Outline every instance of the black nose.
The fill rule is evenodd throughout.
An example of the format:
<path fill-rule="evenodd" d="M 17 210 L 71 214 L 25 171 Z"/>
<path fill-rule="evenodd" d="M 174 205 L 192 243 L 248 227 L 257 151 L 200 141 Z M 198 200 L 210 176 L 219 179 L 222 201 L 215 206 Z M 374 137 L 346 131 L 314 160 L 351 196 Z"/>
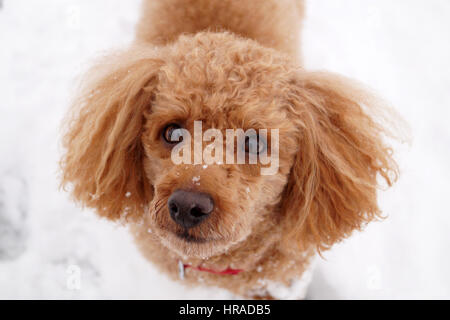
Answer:
<path fill-rule="evenodd" d="M 180 190 L 175 190 L 168 200 L 168 206 L 171 218 L 179 225 L 187 229 L 191 228 L 197 225 L 207 218 L 214 208 L 214 203 L 212 198 L 209 194 L 200 192 Z"/>

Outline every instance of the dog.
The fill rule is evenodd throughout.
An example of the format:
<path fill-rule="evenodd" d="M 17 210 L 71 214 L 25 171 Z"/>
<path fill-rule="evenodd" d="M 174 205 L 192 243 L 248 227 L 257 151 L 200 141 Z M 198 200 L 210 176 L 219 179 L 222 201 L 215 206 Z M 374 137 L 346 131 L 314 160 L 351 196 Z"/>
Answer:
<path fill-rule="evenodd" d="M 301 67 L 300 34 L 304 11 L 303 0 L 144 0 L 133 43 L 126 49 L 101 58 L 88 72 L 66 119 L 63 140 L 64 153 L 61 159 L 62 187 L 69 187 L 72 197 L 84 206 L 95 209 L 99 216 L 127 224 L 143 255 L 166 274 L 187 284 L 221 287 L 240 297 L 258 299 L 304 298 L 314 257 L 382 215 L 377 203 L 377 190 L 381 183 L 391 187 L 398 177 L 398 169 L 391 148 L 383 139 L 392 129 L 380 120 L 386 113 L 382 102 L 353 81 L 327 72 L 310 72 Z M 250 148 L 246 137 L 244 144 L 246 157 L 255 149 L 275 150 L 272 139 L 277 131 L 279 153 L 276 173 L 266 175 L 261 174 L 267 164 L 232 163 L 220 162 L 174 163 L 172 155 L 175 147 L 182 144 L 190 151 L 191 145 L 179 132 L 193 133 L 195 122 L 201 122 L 202 129 L 215 129 L 223 133 L 229 129 L 267 129 L 270 133 L 265 141 L 260 134 Z M 200 148 L 207 144 L 201 140 Z"/>

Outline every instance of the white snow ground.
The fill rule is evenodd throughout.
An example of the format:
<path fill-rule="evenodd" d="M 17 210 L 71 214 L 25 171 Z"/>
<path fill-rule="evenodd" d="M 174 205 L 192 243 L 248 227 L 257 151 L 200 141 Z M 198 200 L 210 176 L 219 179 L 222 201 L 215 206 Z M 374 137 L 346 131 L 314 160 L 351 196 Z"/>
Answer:
<path fill-rule="evenodd" d="M 57 191 L 57 172 L 59 124 L 74 88 L 75 78 L 100 51 L 126 45 L 131 39 L 138 11 L 139 0 L 43 0 L 39 1 L 3 0 L 0 18 L 0 298 L 170 298 L 227 298 L 223 290 L 187 289 L 160 274 L 140 256 L 125 229 L 96 218 L 92 212 L 82 211 L 69 201 L 67 194 Z M 364 233 L 359 233 L 324 254 L 325 260 L 320 260 L 309 294 L 310 298 L 350 299 L 355 298 L 450 298 L 450 214 L 449 210 L 450 146 L 450 43 L 448 39 L 450 24 L 450 2 L 446 0 L 376 0 L 316 0 L 308 1 L 303 43 L 306 66 L 310 69 L 323 69 L 338 72 L 366 83 L 394 105 L 410 124 L 414 139 L 411 147 L 401 146 L 398 153 L 403 175 L 394 188 L 380 194 L 380 204 L 389 218 L 382 222 L 370 224 Z"/>

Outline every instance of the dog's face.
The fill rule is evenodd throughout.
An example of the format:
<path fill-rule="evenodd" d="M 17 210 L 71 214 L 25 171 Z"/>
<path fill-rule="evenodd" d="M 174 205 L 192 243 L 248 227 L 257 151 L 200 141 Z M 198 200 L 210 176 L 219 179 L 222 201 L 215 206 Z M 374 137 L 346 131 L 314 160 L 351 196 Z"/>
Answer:
<path fill-rule="evenodd" d="M 281 69 L 262 65 L 270 53 L 263 50 L 248 51 L 248 57 L 242 57 L 242 49 L 222 48 L 213 42 L 202 46 L 198 44 L 180 53 L 177 49 L 169 52 L 158 72 L 159 76 L 154 88 L 151 106 L 145 113 L 145 124 L 141 139 L 145 154 L 143 158 L 145 175 L 154 189 L 154 196 L 149 208 L 149 213 L 153 230 L 169 248 L 182 254 L 203 257 L 214 255 L 245 239 L 258 224 L 271 223 L 276 219 L 274 209 L 279 202 L 298 147 L 295 125 L 289 118 L 286 98 L 282 95 L 288 80 Z M 270 166 L 259 162 L 250 164 L 248 160 L 252 151 L 248 147 L 249 141 L 233 138 L 233 161 L 227 161 L 225 153 L 227 144 L 226 131 L 232 129 L 255 130 L 256 135 L 262 129 L 268 132 L 266 138 L 259 136 L 255 152 L 265 150 L 272 156 L 272 129 L 278 129 L 277 143 L 285 149 L 278 153 L 278 169 L 266 175 L 261 174 L 261 169 Z M 194 164 L 194 129 L 194 121 L 201 121 L 202 133 L 212 128 L 217 129 L 222 135 L 223 157 L 212 164 L 203 160 Z M 170 141 L 180 128 L 187 130 L 192 138 L 189 148 L 193 151 L 189 163 L 175 164 L 171 156 L 176 146 L 187 142 Z M 247 152 L 245 164 L 236 164 L 239 149 Z M 200 141 L 201 149 L 206 150 L 212 142 Z"/>
<path fill-rule="evenodd" d="M 114 219 L 127 215 L 131 219 L 143 219 L 166 247 L 184 256 L 207 257 L 219 254 L 248 239 L 250 234 L 267 229 L 260 226 L 277 225 L 282 238 L 294 240 L 303 248 L 314 245 L 324 249 L 378 215 L 376 200 L 377 173 L 390 184 L 394 178 L 395 168 L 390 152 L 381 141 L 382 129 L 361 105 L 371 103 L 360 90 L 333 76 L 309 73 L 295 67 L 289 59 L 272 50 L 228 34 L 201 33 L 191 37 L 182 37 L 172 45 L 159 49 L 140 49 L 120 55 L 97 71 L 78 101 L 75 116 L 69 119 L 69 128 L 64 141 L 67 152 L 62 162 L 63 183 L 72 183 L 75 198 L 96 209 L 99 214 Z M 249 139 L 231 139 L 233 147 L 228 150 L 229 140 L 219 142 L 225 149 L 222 160 L 211 163 L 193 160 L 199 151 L 195 146 L 195 121 L 201 121 L 202 133 L 214 128 L 226 138 L 228 129 L 255 130 L 257 136 L 261 128 L 267 130 L 267 137 L 258 136 L 255 145 L 249 147 Z M 274 140 L 279 148 L 277 170 L 263 175 L 261 170 L 272 164 L 248 161 L 252 153 L 266 150 L 269 155 L 275 150 Z M 189 163 L 175 163 L 173 157 L 174 149 L 183 144 L 192 152 Z M 247 162 L 235 164 L 238 150 L 243 150 Z M 182 129 L 193 137 L 191 143 L 179 136 Z M 200 150 L 204 153 L 210 143 L 203 138 L 200 142 Z M 235 162 L 230 163 L 225 156 L 231 153 Z M 276 129 L 277 139 L 272 139 Z"/>

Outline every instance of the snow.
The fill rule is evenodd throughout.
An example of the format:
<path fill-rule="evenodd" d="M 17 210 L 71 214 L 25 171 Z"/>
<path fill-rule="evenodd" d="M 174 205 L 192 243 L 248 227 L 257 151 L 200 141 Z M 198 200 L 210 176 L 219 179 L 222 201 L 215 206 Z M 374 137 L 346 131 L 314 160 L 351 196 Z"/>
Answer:
<path fill-rule="evenodd" d="M 161 274 L 140 255 L 126 229 L 97 218 L 90 210 L 82 210 L 73 204 L 66 193 L 59 190 L 57 165 L 60 149 L 58 140 L 60 123 L 75 87 L 77 77 L 93 59 L 106 50 L 123 46 L 130 42 L 137 17 L 139 1 L 99 0 L 43 0 L 36 2 L 21 0 L 5 0 L 0 11 L 0 252 L 0 298 L 60 298 L 64 299 L 121 298 L 227 298 L 227 294 L 219 289 L 187 288 Z M 358 233 L 324 253 L 324 259 L 319 259 L 308 295 L 311 299 L 387 298 L 450 298 L 450 213 L 448 207 L 450 171 L 450 91 L 450 46 L 446 34 L 450 26 L 450 3 L 446 0 L 414 1 L 360 0 L 308 0 L 303 45 L 306 68 L 334 71 L 366 83 L 394 105 L 411 126 L 413 137 L 412 146 L 398 145 L 397 150 L 402 173 L 400 181 L 392 188 L 380 194 L 380 204 L 388 219 L 369 225 L 363 233 Z"/>
<path fill-rule="evenodd" d="M 194 176 L 192 179 L 193 184 L 197 186 L 200 186 L 200 181 L 201 177 L 199 176 Z"/>
<path fill-rule="evenodd" d="M 311 260 L 302 275 L 297 279 L 292 280 L 289 284 L 285 284 L 277 282 L 272 281 L 267 279 L 259 279 L 258 282 L 264 289 L 257 289 L 252 293 L 259 296 L 266 296 L 268 295 L 276 299 L 281 300 L 302 300 L 306 298 L 308 289 L 312 280 L 314 271 L 314 266 L 316 263 L 316 257 L 313 257 L 312 262 Z M 262 269 L 259 266 L 256 271 L 261 273 Z"/>

